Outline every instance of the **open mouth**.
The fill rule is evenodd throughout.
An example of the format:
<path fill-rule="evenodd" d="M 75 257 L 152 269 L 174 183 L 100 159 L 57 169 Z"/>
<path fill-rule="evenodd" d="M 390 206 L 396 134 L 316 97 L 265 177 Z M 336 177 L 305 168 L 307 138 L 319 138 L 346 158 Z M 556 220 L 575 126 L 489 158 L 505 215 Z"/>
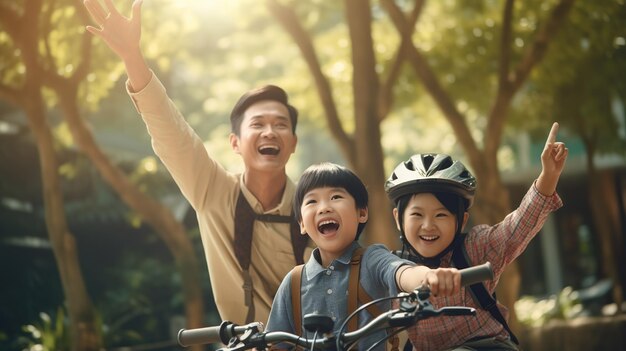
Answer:
<path fill-rule="evenodd" d="M 326 220 L 321 222 L 318 226 L 318 231 L 323 234 L 329 234 L 333 233 L 337 231 L 339 227 L 338 223 L 332 220 Z"/>
<path fill-rule="evenodd" d="M 423 235 L 418 237 L 424 241 L 430 242 L 435 241 L 440 238 L 438 237 L 440 236 L 432 235 L 431 235 L 427 236 Z"/>
<path fill-rule="evenodd" d="M 266 145 L 259 147 L 259 149 L 258 150 L 260 154 L 264 155 L 277 156 L 280 150 L 278 146 L 274 145 Z"/>

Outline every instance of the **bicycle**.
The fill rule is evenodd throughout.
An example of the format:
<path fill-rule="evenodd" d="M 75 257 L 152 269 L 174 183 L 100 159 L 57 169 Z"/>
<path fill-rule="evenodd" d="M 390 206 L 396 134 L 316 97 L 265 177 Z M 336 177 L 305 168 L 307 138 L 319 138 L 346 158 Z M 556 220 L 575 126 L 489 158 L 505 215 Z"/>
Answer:
<path fill-rule="evenodd" d="M 185 347 L 198 344 L 222 343 L 227 346 L 218 350 L 226 351 L 251 350 L 249 349 L 265 350 L 271 345 L 281 343 L 288 343 L 311 350 L 349 350 L 363 337 L 376 330 L 388 328 L 395 328 L 394 332 L 370 347 L 373 348 L 387 339 L 413 325 L 419 320 L 444 315 L 450 316 L 461 315 L 475 315 L 476 311 L 473 307 L 451 306 L 435 309 L 429 300 L 430 296 L 430 290 L 428 286 L 420 286 L 411 293 L 402 292 L 396 296 L 378 299 L 361 306 L 346 318 L 338 332 L 339 336 L 332 334 L 333 322 L 330 317 L 317 314 L 308 314 L 304 316 L 303 327 L 316 334 L 311 340 L 291 333 L 279 331 L 265 332 L 263 323 L 255 322 L 244 325 L 238 325 L 229 321 L 224 321 L 218 326 L 207 327 L 194 329 L 182 329 L 178 332 L 177 339 L 179 345 Z M 389 299 L 399 299 L 399 307 L 385 312 L 374 319 L 366 325 L 352 332 L 344 332 L 348 320 L 355 316 L 358 312 L 370 305 Z M 480 265 L 460 270 L 461 274 L 461 284 L 465 286 L 494 278 L 490 261 Z M 318 333 L 325 336 L 317 338 Z"/>

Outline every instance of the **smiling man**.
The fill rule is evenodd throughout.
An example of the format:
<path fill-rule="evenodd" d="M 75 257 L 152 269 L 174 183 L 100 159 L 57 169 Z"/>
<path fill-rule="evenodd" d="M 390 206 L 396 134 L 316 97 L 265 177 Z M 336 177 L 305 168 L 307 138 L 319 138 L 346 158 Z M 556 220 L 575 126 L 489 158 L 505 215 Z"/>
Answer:
<path fill-rule="evenodd" d="M 126 18 L 117 11 L 111 0 L 105 0 L 106 9 L 96 0 L 85 0 L 84 4 L 99 27 L 87 27 L 88 31 L 104 40 L 124 63 L 128 77 L 126 87 L 151 136 L 153 149 L 162 161 L 196 212 L 215 301 L 222 319 L 241 324 L 253 321 L 266 322 L 275 293 L 282 279 L 294 266 L 310 256 L 312 245 L 306 236 L 302 236 L 291 212 L 295 186 L 285 173 L 285 166 L 296 147 L 297 110 L 289 104 L 287 95 L 280 87 L 268 85 L 246 92 L 237 102 L 232 110 L 230 143 L 234 151 L 242 157 L 245 171 L 240 174 L 228 172 L 209 155 L 202 141 L 185 120 L 166 92 L 165 88 L 147 65 L 140 48 L 140 21 L 141 1 L 134 1 L 132 18 Z"/>

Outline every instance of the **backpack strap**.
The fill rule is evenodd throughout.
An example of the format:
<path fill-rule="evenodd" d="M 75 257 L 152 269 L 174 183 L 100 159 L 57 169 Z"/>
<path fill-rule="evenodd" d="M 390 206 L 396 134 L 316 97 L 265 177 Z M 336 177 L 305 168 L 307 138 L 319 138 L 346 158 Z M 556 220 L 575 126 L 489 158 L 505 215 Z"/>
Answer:
<path fill-rule="evenodd" d="M 349 293 L 348 310 L 350 314 L 353 311 L 358 307 L 373 301 L 373 300 L 360 283 L 360 263 L 365 249 L 362 247 L 358 247 L 353 253 L 350 264 L 351 264 L 349 280 Z M 367 307 L 366 310 L 375 317 L 383 313 L 382 309 L 378 305 L 374 304 Z M 349 325 L 349 330 L 352 331 L 356 330 L 356 324 L 353 330 Z M 356 301 L 352 300 L 351 296 L 356 296 Z M 355 295 L 350 293 L 354 291 L 358 292 Z M 357 319 L 353 319 L 354 322 L 355 324 Z"/>
<path fill-rule="evenodd" d="M 360 265 L 363 254 L 364 249 L 361 247 L 359 247 L 353 251 L 352 257 L 350 263 L 350 268 L 348 288 L 348 306 L 347 310 L 349 314 L 356 310 L 358 306 L 358 293 L 360 285 Z M 352 319 L 348 322 L 348 331 L 355 331 L 358 327 L 358 316 Z"/>
<path fill-rule="evenodd" d="M 519 345 L 519 341 L 510 328 L 506 320 L 503 316 L 497 305 L 497 301 L 494 294 L 490 295 L 484 283 L 480 282 L 470 285 L 469 287 L 476 301 L 482 309 L 487 310 L 492 316 L 495 319 L 500 323 L 509 334 L 511 339 L 514 343 Z M 461 269 L 470 267 L 469 260 L 464 242 L 467 233 L 461 233 L 460 244 L 453 249 L 452 260 L 457 269 Z"/>
<path fill-rule="evenodd" d="M 294 267 L 291 272 L 291 289 L 292 311 L 294 322 L 295 331 L 298 336 L 302 335 L 302 327 L 301 304 L 301 283 L 304 265 L 302 264 Z"/>
<path fill-rule="evenodd" d="M 364 247 L 359 247 L 353 251 L 350 263 L 350 269 L 348 299 L 348 314 L 349 314 L 356 310 L 358 307 L 370 302 L 373 300 L 360 283 L 360 266 L 365 249 Z M 375 318 L 383 313 L 383 312 L 379 306 L 375 304 L 372 304 L 365 309 Z M 395 335 L 388 340 L 391 351 L 398 351 L 399 339 L 397 335 Z M 355 331 L 358 327 L 358 314 L 356 318 L 352 318 L 348 323 L 348 331 Z"/>
<path fill-rule="evenodd" d="M 240 188 L 240 191 L 235 208 L 234 225 L 234 249 L 237 260 L 242 270 L 244 282 L 242 287 L 244 291 L 244 302 L 248 309 L 246 319 L 246 323 L 250 323 L 254 321 L 255 311 L 253 296 L 253 288 L 252 281 L 249 269 L 251 261 L 251 250 L 254 221 L 257 220 L 265 222 L 284 223 L 290 225 L 290 236 L 296 264 L 300 264 L 304 263 L 304 251 L 308 242 L 308 235 L 301 235 L 298 224 L 295 220 L 295 216 L 288 216 L 264 214 L 257 214 L 248 202 Z"/>
<path fill-rule="evenodd" d="M 373 300 L 360 283 L 360 265 L 365 248 L 359 247 L 353 251 L 350 263 L 350 268 L 348 286 L 348 315 L 356 310 L 359 306 L 370 302 Z M 291 290 L 292 312 L 296 335 L 302 335 L 301 285 L 304 264 L 301 264 L 293 268 L 291 272 Z M 367 311 L 375 317 L 383 313 L 379 306 L 373 304 L 367 308 Z M 355 331 L 358 327 L 358 316 L 348 321 L 348 331 Z M 395 336 L 389 339 L 392 351 L 398 351 L 399 338 Z"/>

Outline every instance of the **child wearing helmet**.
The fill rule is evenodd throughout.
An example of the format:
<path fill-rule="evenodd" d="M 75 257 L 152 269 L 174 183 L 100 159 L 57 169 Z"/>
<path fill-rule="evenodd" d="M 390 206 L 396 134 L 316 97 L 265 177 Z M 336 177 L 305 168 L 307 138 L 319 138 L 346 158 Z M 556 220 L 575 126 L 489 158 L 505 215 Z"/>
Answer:
<path fill-rule="evenodd" d="M 469 218 L 468 208 L 472 205 L 477 181 L 459 160 L 455 161 L 449 155 L 435 154 L 419 154 L 398 165 L 385 184 L 385 189 L 394 206 L 393 213 L 403 245 L 400 255 L 412 261 L 432 268 L 443 267 L 455 267 L 461 269 L 463 265 L 476 265 L 488 261 L 492 263 L 494 274 L 493 281 L 472 285 L 451 296 L 433 296 L 430 301 L 438 308 L 449 305 L 466 305 L 477 309 L 477 316 L 448 316 L 420 321 L 409 330 L 409 338 L 415 350 L 517 350 L 517 340 L 506 323 L 507 309 L 502 305 L 497 303 L 493 297 L 499 278 L 506 267 L 523 252 L 532 238 L 540 231 L 548 215 L 562 206 L 562 201 L 556 193 L 556 187 L 569 151 L 562 142 L 555 142 L 559 124 L 554 122 L 541 156 L 542 171 L 522 200 L 520 206 L 495 226 L 483 225 L 474 226 L 466 233 L 462 231 Z"/>
<path fill-rule="evenodd" d="M 433 293 L 443 296 L 458 294 L 460 290 L 460 272 L 455 269 L 444 269 L 432 270 L 422 265 L 417 265 L 394 255 L 382 244 L 361 248 L 357 240 L 368 219 L 368 194 L 365 186 L 355 173 L 344 167 L 330 163 L 321 163 L 309 167 L 302 175 L 297 186 L 294 202 L 294 211 L 303 235 L 307 233 L 317 246 L 300 272 L 292 271 L 285 276 L 274 299 L 266 331 L 281 331 L 300 334 L 309 339 L 315 336 L 312 332 L 301 330 L 302 322 L 301 317 L 310 313 L 318 313 L 332 317 L 334 324 L 334 333 L 338 332 L 347 317 L 354 309 L 350 310 L 351 298 L 357 294 L 359 305 L 363 302 L 360 289 L 353 290 L 349 288 L 350 277 L 356 277 L 368 298 L 375 299 L 395 295 L 400 291 L 410 292 L 423 283 L 430 284 Z M 360 345 L 359 350 L 368 348 L 387 336 L 385 329 L 369 335 Z M 369 310 L 360 312 L 358 316 L 358 328 L 374 319 Z M 295 291 L 299 291 L 297 302 L 292 296 L 293 282 L 299 279 L 301 284 L 295 286 Z M 388 301 L 386 306 L 380 306 L 383 311 L 390 308 Z M 385 350 L 383 342 L 375 350 Z M 275 345 L 275 348 L 286 348 L 290 345 Z M 355 251 L 361 257 L 355 261 Z M 352 267 L 358 268 L 351 273 Z M 294 306 L 301 306 L 297 311 Z"/>

